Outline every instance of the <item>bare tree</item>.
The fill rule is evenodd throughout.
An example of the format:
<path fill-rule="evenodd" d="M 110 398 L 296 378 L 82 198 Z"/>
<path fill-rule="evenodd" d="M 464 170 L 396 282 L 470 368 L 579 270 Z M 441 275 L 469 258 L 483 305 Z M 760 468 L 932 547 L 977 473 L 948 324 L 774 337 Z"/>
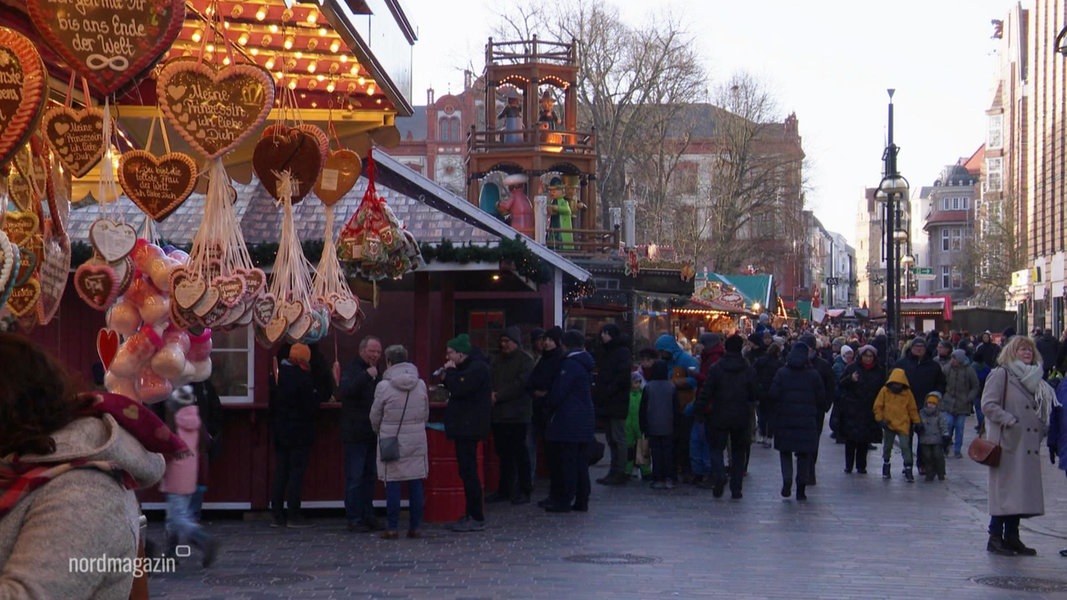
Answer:
<path fill-rule="evenodd" d="M 1026 262 L 1025 245 L 1019 235 L 1016 220 L 1016 201 L 1006 193 L 999 201 L 985 203 L 984 214 L 976 215 L 976 219 L 982 219 L 981 229 L 977 240 L 967 246 L 964 262 L 969 273 L 973 273 L 974 287 L 974 302 L 981 306 L 1003 308 L 1010 293 L 1012 273 L 1025 268 Z"/>

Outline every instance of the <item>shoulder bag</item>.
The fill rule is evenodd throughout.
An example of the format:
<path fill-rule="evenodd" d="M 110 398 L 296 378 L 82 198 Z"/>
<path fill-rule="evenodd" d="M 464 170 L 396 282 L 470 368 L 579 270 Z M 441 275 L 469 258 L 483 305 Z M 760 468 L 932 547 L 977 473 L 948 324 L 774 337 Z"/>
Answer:
<path fill-rule="evenodd" d="M 983 437 L 976 437 L 968 447 L 968 456 L 973 460 L 981 464 L 992 467 L 998 467 L 1001 455 L 1001 446 L 999 440 L 995 444 L 989 440 Z M 1008 382 L 1008 375 L 1006 372 L 1002 395 L 1001 406 L 1005 405 Z"/>
<path fill-rule="evenodd" d="M 387 437 L 380 437 L 379 442 L 379 457 L 382 462 L 390 462 L 398 460 L 400 456 L 399 440 L 398 436 L 402 425 L 403 419 L 406 414 L 406 409 L 410 395 L 408 391 L 405 402 L 400 421 L 397 428 L 396 435 Z"/>

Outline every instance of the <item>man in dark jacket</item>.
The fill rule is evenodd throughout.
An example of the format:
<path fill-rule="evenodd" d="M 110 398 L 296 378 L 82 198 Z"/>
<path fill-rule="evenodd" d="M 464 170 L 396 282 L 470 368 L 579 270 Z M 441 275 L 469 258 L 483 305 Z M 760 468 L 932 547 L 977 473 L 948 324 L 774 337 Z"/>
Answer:
<path fill-rule="evenodd" d="M 551 498 L 558 495 L 561 488 L 558 470 L 558 458 L 557 445 L 546 441 L 545 436 L 549 415 L 547 407 L 547 397 L 558 374 L 563 357 L 562 342 L 563 330 L 558 326 L 553 326 L 545 332 L 542 342 L 542 354 L 535 364 L 528 379 L 527 388 L 533 403 L 533 412 L 531 423 L 537 438 L 542 442 L 544 451 L 544 460 L 550 475 L 550 495 L 537 503 L 541 509 L 551 503 Z"/>
<path fill-rule="evenodd" d="M 490 428 L 490 416 L 492 404 L 492 380 L 489 366 L 486 362 L 473 358 L 474 349 L 467 334 L 461 334 L 447 342 L 445 370 L 442 383 L 450 395 L 444 415 L 445 434 L 454 442 L 458 469 L 464 487 L 466 508 L 464 516 L 450 526 L 451 531 L 464 532 L 482 531 L 485 527 L 482 487 L 478 472 L 477 457 L 478 444 L 489 436 Z"/>
<path fill-rule="evenodd" d="M 381 528 L 375 516 L 373 498 L 377 476 L 376 469 L 377 437 L 371 425 L 369 415 L 373 403 L 375 388 L 382 378 L 378 366 L 382 353 L 381 341 L 373 336 L 366 336 L 359 342 L 358 357 L 344 367 L 338 391 L 339 398 L 342 405 L 340 430 L 344 449 L 345 483 L 345 507 L 348 531 L 364 532 L 377 530 Z"/>
<path fill-rule="evenodd" d="M 796 500 L 806 500 L 807 477 L 812 470 L 809 464 L 811 454 L 817 450 L 820 434 L 819 423 L 826 410 L 824 388 L 821 384 L 821 379 L 810 363 L 808 350 L 803 343 L 795 343 L 786 360 L 786 366 L 780 369 L 773 379 L 768 395 L 774 431 L 774 447 L 779 450 L 783 485 L 781 491 L 782 497 L 790 497 L 792 490 L 794 469 L 792 456 L 796 453 Z"/>
<path fill-rule="evenodd" d="M 546 438 L 558 446 L 558 468 L 560 475 L 560 491 L 545 508 L 546 512 L 563 513 L 572 511 L 587 512 L 590 492 L 588 454 L 595 430 L 595 416 L 591 394 L 592 372 L 595 360 L 584 349 L 584 337 L 581 332 L 573 329 L 563 334 L 564 356 L 560 371 L 547 398 L 548 411 L 550 415 Z"/>
<path fill-rule="evenodd" d="M 751 438 L 751 424 L 758 396 L 755 371 L 741 355 L 745 340 L 735 333 L 724 342 L 725 355 L 710 368 L 693 408 L 694 419 L 704 418 L 707 438 L 710 449 L 712 486 L 715 498 L 722 497 L 727 479 L 724 463 L 724 450 L 729 439 L 731 451 L 729 481 L 732 499 L 742 498 L 742 485 Z"/>
<path fill-rule="evenodd" d="M 1057 358 L 1060 351 L 1059 342 L 1053 334 L 1052 329 L 1045 329 L 1041 335 L 1035 339 L 1035 344 L 1041 359 L 1046 379 L 1051 371 L 1057 367 Z"/>
<path fill-rule="evenodd" d="M 532 485 L 529 453 L 526 448 L 526 432 L 531 420 L 532 403 L 526 388 L 527 381 L 533 367 L 533 359 L 521 347 L 521 330 L 516 326 L 510 326 L 499 338 L 499 352 L 492 364 L 492 403 L 491 418 L 494 447 L 499 460 L 499 480 L 497 492 L 486 496 L 486 502 L 510 500 L 512 504 L 529 504 Z"/>
<path fill-rule="evenodd" d="M 927 342 L 922 336 L 917 336 L 905 350 L 905 354 L 894 366 L 903 370 L 907 378 L 909 387 L 916 399 L 917 410 L 921 411 L 925 404 L 925 398 L 932 390 L 944 394 L 946 387 L 946 381 L 944 372 L 938 362 L 930 358 L 927 352 Z M 921 475 L 925 473 L 925 467 L 920 455 L 915 462 Z"/>
<path fill-rule="evenodd" d="M 627 443 L 625 431 L 625 423 L 629 409 L 630 374 L 632 369 L 632 357 L 631 350 L 622 338 L 621 331 L 617 325 L 610 323 L 601 328 L 602 353 L 598 363 L 594 397 L 597 416 L 607 419 L 606 441 L 611 453 L 609 473 L 596 482 L 605 485 L 623 485 L 630 479 L 625 470 L 627 459 Z"/>
<path fill-rule="evenodd" d="M 822 413 L 818 417 L 818 427 L 819 435 L 817 439 L 815 451 L 810 454 L 810 466 L 811 470 L 807 479 L 807 485 L 816 485 L 816 464 L 818 457 L 818 442 L 821 438 L 825 420 L 825 413 L 831 409 L 833 400 L 836 396 L 837 381 L 831 364 L 817 354 L 817 340 L 811 333 L 802 335 L 798 341 L 807 347 L 809 360 L 812 366 L 818 374 L 823 385 L 823 400 Z"/>

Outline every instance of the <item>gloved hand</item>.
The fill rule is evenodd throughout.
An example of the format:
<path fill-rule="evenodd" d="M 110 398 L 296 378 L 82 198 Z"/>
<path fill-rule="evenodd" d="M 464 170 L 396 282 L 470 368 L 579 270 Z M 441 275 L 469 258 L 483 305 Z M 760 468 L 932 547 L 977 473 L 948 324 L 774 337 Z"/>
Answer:
<path fill-rule="evenodd" d="M 915 433 L 920 435 L 924 433 L 925 429 L 924 425 L 922 423 L 918 423 L 913 425 L 913 430 Z"/>

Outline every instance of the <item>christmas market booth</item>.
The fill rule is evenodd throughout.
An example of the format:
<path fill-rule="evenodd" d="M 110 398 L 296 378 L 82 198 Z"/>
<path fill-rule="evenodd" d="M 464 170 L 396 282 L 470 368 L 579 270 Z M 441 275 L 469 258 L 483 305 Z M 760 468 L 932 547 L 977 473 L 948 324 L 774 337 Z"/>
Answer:
<path fill-rule="evenodd" d="M 901 298 L 899 308 L 901 329 L 911 329 L 917 332 L 942 331 L 947 332 L 953 319 L 953 309 L 951 296 L 914 296 Z"/>

